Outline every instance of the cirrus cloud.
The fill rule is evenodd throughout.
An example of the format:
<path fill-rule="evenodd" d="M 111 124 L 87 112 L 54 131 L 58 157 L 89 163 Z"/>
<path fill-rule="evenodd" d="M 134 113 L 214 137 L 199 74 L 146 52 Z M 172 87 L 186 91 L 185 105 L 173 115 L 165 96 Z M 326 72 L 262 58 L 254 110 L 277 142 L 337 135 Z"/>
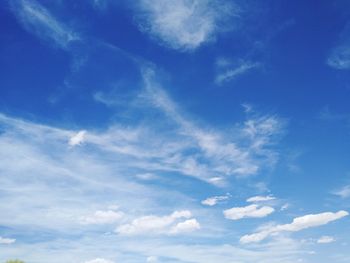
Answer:
<path fill-rule="evenodd" d="M 213 1 L 203 0 L 163 0 L 159 1 L 151 0 L 141 0 L 137 10 L 137 19 L 140 30 L 148 34 L 153 38 L 171 48 L 181 50 L 194 50 L 204 43 L 215 39 L 216 35 L 225 28 L 224 24 L 231 16 L 237 16 L 238 12 L 238 7 L 228 2 L 217 0 Z"/>

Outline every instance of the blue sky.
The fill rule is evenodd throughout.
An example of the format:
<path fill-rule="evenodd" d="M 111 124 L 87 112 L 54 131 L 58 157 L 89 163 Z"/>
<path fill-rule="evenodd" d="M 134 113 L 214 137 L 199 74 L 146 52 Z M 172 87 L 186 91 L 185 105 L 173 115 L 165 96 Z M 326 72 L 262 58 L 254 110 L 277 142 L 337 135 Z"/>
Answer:
<path fill-rule="evenodd" d="M 17 257 L 29 263 L 127 263 L 152 262 L 193 263 L 242 263 L 349 262 L 350 159 L 350 2 L 345 0 L 318 1 L 256 0 L 138 0 L 134 1 L 90 0 L 5 0 L 0 9 L 0 262 Z"/>

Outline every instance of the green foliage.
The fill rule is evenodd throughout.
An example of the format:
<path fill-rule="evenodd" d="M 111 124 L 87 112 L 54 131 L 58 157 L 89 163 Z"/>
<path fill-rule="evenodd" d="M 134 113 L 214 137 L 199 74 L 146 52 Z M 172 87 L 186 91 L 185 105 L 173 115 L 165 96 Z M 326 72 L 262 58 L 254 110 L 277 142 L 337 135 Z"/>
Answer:
<path fill-rule="evenodd" d="M 25 263 L 23 261 L 19 260 L 15 259 L 17 260 L 9 260 L 5 262 L 7 263 Z"/>

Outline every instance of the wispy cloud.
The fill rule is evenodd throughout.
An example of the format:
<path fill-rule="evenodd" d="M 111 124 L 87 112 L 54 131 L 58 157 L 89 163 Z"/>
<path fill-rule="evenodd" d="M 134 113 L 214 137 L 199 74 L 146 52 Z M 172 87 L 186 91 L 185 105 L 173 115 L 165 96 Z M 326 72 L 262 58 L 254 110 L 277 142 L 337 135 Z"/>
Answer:
<path fill-rule="evenodd" d="M 73 130 L 28 121 L 0 114 L 0 173 L 7 176 L 0 176 L 0 190 L 2 195 L 0 224 L 15 229 L 26 229 L 26 234 L 34 235 L 33 232 L 57 233 L 61 236 L 70 235 L 80 236 L 83 232 L 91 239 L 92 232 L 97 235 L 95 230 L 112 231 L 116 228 L 118 233 L 141 233 L 141 228 L 147 228 L 147 221 L 153 226 L 162 225 L 151 229 L 162 238 L 177 234 L 177 238 L 181 238 L 181 234 L 202 235 L 208 228 L 205 212 L 196 212 L 203 208 L 191 198 L 182 193 L 183 176 L 190 176 L 198 184 L 200 180 L 214 185 L 229 181 L 234 177 L 254 175 L 270 167 L 277 154 L 274 148 L 283 127 L 282 121 L 276 116 L 252 115 L 245 121 L 224 129 L 216 129 L 197 121 L 178 105 L 165 90 L 155 76 L 155 72 L 146 70 L 143 74 L 144 86 L 135 99 L 138 105 L 132 105 L 132 111 L 141 111 L 145 116 L 142 121 L 130 123 L 112 122 L 104 129 Z M 179 183 L 179 188 L 162 189 L 162 180 L 167 180 L 170 174 L 174 181 Z M 98 258 L 107 258 L 105 254 L 94 251 L 85 253 L 83 260 Z M 169 208 L 179 211 L 192 211 L 196 218 L 189 214 L 176 218 Z M 48 253 L 44 246 L 50 243 L 36 245 L 40 252 Z M 24 254 L 32 249 L 29 244 L 22 248 Z M 114 238 L 121 240 L 125 235 L 113 233 Z M 145 253 L 144 261 L 148 255 L 165 255 L 164 253 Z M 110 208 L 111 203 L 121 205 L 120 209 Z M 158 123 L 154 123 L 153 112 L 158 116 Z M 146 182 L 140 179 L 151 179 L 157 182 Z M 72 248 L 71 254 L 80 254 Z M 188 207 L 179 207 L 180 204 L 188 204 Z M 79 240 L 80 248 L 84 240 Z M 51 255 L 57 253 L 50 250 Z M 37 262 L 34 254 L 33 261 Z M 87 251 L 91 250 L 87 244 Z"/>
<path fill-rule="evenodd" d="M 155 79 L 155 72 L 151 70 L 147 69 L 144 74 L 145 90 L 143 97 L 147 100 L 156 108 L 160 110 L 179 127 L 179 135 L 189 143 L 189 147 L 195 147 L 202 158 L 205 158 L 206 163 L 199 163 L 195 155 L 185 157 L 177 154 L 178 158 L 185 158 L 181 161 L 177 159 L 177 161 L 184 164 L 180 170 L 184 173 L 189 173 L 196 177 L 200 174 L 204 180 L 215 183 L 212 179 L 231 175 L 242 176 L 256 174 L 262 164 L 259 159 L 261 158 L 265 160 L 264 164 L 271 164 L 276 161 L 276 153 L 268 149 L 273 143 L 274 138 L 280 134 L 284 126 L 283 121 L 274 116 L 261 116 L 252 118 L 246 121 L 237 131 L 235 136 L 211 129 L 199 127 L 197 124 L 186 117 L 186 113 L 182 111 L 178 107 L 163 90 L 160 85 Z M 248 145 L 246 148 L 242 145 Z"/>
<path fill-rule="evenodd" d="M 325 244 L 334 242 L 336 241 L 334 237 L 328 236 L 324 236 L 320 237 L 317 241 L 317 243 L 321 244 Z"/>
<path fill-rule="evenodd" d="M 267 216 L 274 212 L 276 210 L 272 207 L 268 206 L 264 206 L 260 207 L 257 205 L 253 204 L 248 206 L 242 207 L 234 207 L 223 211 L 225 218 L 233 220 L 237 220 L 245 218 L 262 218 Z"/>
<path fill-rule="evenodd" d="M 270 196 L 255 196 L 251 197 L 246 200 L 248 202 L 252 202 L 254 203 L 259 202 L 264 202 L 273 200 L 277 199 L 273 196 L 269 195 Z"/>
<path fill-rule="evenodd" d="M 85 136 L 86 132 L 85 130 L 81 131 L 80 131 L 72 136 L 69 140 L 68 144 L 71 146 L 76 146 L 82 144 L 84 141 Z"/>
<path fill-rule="evenodd" d="M 339 70 L 346 70 L 350 69 L 350 40 L 349 36 L 350 28 L 350 24 L 347 24 L 344 28 L 339 37 L 338 43 L 335 46 L 331 51 L 330 54 L 327 59 L 327 63 L 329 66 Z"/>
<path fill-rule="evenodd" d="M 344 70 L 350 69 L 350 42 L 349 45 L 345 44 L 344 44 L 333 49 L 327 61 L 327 64 L 335 69 Z"/>
<path fill-rule="evenodd" d="M 201 202 L 204 205 L 210 206 L 214 206 L 219 203 L 219 202 L 224 201 L 229 199 L 231 195 L 229 194 L 228 194 L 221 196 L 217 196 L 209 197 Z"/>
<path fill-rule="evenodd" d="M 218 59 L 218 60 L 216 64 L 217 66 L 217 72 L 218 72 L 215 78 L 215 83 L 219 85 L 226 83 L 224 82 L 229 82 L 253 69 L 257 68 L 261 66 L 261 64 L 257 62 L 253 62 L 249 61 L 241 60 L 235 63 L 228 59 L 222 59 L 224 58 Z"/>
<path fill-rule="evenodd" d="M 1 244 L 5 245 L 9 245 L 12 244 L 16 242 L 16 239 L 6 238 L 0 236 L 0 246 Z"/>
<path fill-rule="evenodd" d="M 221 262 L 237 262 L 278 263 L 282 262 L 287 263 L 295 263 L 300 255 L 302 255 L 303 251 L 300 246 L 300 242 L 297 242 L 291 239 L 283 238 L 263 246 L 246 249 L 227 244 L 221 245 L 203 245 L 199 244 L 191 245 L 181 244 L 173 245 L 163 244 L 160 242 L 150 242 L 141 246 L 135 246 L 135 244 L 130 244 L 126 247 L 131 251 L 136 251 L 139 253 L 150 254 L 158 258 L 160 262 L 163 258 L 168 259 L 172 262 L 214 263 Z"/>
<path fill-rule="evenodd" d="M 243 243 L 259 242 L 263 240 L 272 235 L 277 234 L 281 232 L 296 232 L 305 229 L 319 226 L 327 224 L 331 222 L 342 218 L 350 214 L 344 210 L 335 213 L 331 212 L 327 212 L 318 214 L 313 214 L 307 215 L 293 219 L 292 223 L 288 224 L 272 226 L 265 229 L 259 232 L 241 237 L 240 242 Z"/>
<path fill-rule="evenodd" d="M 101 258 L 97 258 L 92 260 L 86 261 L 84 262 L 86 263 L 114 263 L 114 261 L 112 261 L 105 259 Z"/>
<path fill-rule="evenodd" d="M 80 39 L 79 35 L 66 25 L 53 16 L 48 9 L 35 0 L 12 0 L 12 8 L 14 13 L 23 26 L 29 31 L 35 34 L 39 37 L 43 39 L 52 41 L 57 46 L 64 49 L 68 48 L 71 43 Z"/>
<path fill-rule="evenodd" d="M 112 224 L 117 222 L 122 218 L 124 217 L 124 213 L 120 211 L 107 210 L 105 211 L 96 211 L 94 214 L 86 216 L 81 217 L 80 221 L 81 221 L 82 224 Z"/>
<path fill-rule="evenodd" d="M 350 197 L 350 185 L 347 185 L 339 189 L 332 192 L 333 194 L 338 196 L 342 198 L 346 198 Z"/>
<path fill-rule="evenodd" d="M 147 256 L 146 262 L 158 262 L 158 258 L 154 256 L 149 256 L 148 258 Z"/>
<path fill-rule="evenodd" d="M 181 50 L 193 50 L 197 48 L 201 45 L 209 41 L 213 41 L 219 32 L 232 27 L 226 22 L 238 14 L 238 7 L 231 2 L 216 0 L 212 1 L 202 0 L 163 0 L 159 1 L 151 0 L 141 0 L 137 9 L 137 20 L 141 31 L 150 34 L 151 37 L 171 48 Z"/>

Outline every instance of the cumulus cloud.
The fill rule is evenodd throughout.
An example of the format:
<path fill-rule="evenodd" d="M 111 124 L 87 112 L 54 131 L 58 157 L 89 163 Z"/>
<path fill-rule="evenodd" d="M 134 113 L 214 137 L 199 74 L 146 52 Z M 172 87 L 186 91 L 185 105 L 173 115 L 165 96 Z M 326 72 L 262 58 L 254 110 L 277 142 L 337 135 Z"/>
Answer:
<path fill-rule="evenodd" d="M 27 30 L 37 35 L 41 38 L 51 40 L 58 46 L 65 49 L 69 47 L 69 44 L 75 41 L 80 40 L 78 34 L 72 30 L 67 26 L 54 17 L 45 7 L 35 0 L 15 0 L 11 2 L 13 11 L 19 20 Z"/>
<path fill-rule="evenodd" d="M 120 211 L 106 210 L 108 211 L 97 211 L 92 215 L 86 216 L 81 218 L 80 221 L 83 224 L 88 224 L 86 225 L 93 224 L 111 224 L 119 221 L 124 215 L 124 213 Z"/>
<path fill-rule="evenodd" d="M 116 262 L 112 261 L 106 259 L 100 258 L 95 258 L 97 259 L 89 260 L 90 261 L 85 261 L 85 263 L 114 263 Z"/>
<path fill-rule="evenodd" d="M 330 243 L 335 242 L 335 238 L 330 236 L 324 236 L 320 237 L 317 241 L 317 243 L 322 244 Z"/>
<path fill-rule="evenodd" d="M 212 206 L 214 206 L 221 201 L 227 200 L 231 197 L 230 196 L 229 194 L 221 196 L 216 196 L 210 197 L 206 199 L 201 202 L 203 205 Z"/>
<path fill-rule="evenodd" d="M 200 228 L 199 224 L 196 219 L 186 220 L 182 222 L 177 222 L 182 218 L 190 218 L 192 215 L 190 211 L 186 210 L 181 211 L 176 211 L 169 215 L 165 216 L 153 216 L 155 215 L 144 216 L 134 219 L 131 223 L 122 225 L 118 227 L 115 231 L 119 234 L 129 235 L 144 234 L 174 234 L 192 231 Z"/>
<path fill-rule="evenodd" d="M 337 220 L 346 216 L 350 213 L 344 210 L 335 213 L 331 212 L 327 212 L 318 214 L 313 214 L 307 215 L 293 219 L 292 223 L 288 224 L 281 225 L 271 226 L 259 232 L 241 237 L 240 242 L 243 243 L 259 242 L 265 239 L 271 235 L 280 233 L 281 232 L 296 232 L 305 229 L 319 226 L 327 224 L 333 221 Z"/>
<path fill-rule="evenodd" d="M 235 207 L 223 211 L 225 218 L 233 220 L 238 220 L 244 218 L 260 218 L 265 217 L 270 214 L 274 212 L 276 210 L 273 208 L 268 206 L 264 206 L 260 207 L 255 204 L 253 204 L 248 206 L 242 207 Z"/>
<path fill-rule="evenodd" d="M 158 1 L 152 0 L 141 0 L 138 9 L 137 21 L 138 21 L 140 30 L 151 35 L 151 37 L 160 41 L 169 47 L 174 49 L 185 50 L 191 50 L 195 49 L 204 43 L 215 39 L 216 35 L 225 28 L 229 28 L 225 22 L 238 13 L 238 8 L 231 3 L 219 0 L 210 1 L 206 0 L 162 0 Z"/>
<path fill-rule="evenodd" d="M 170 231 L 171 234 L 186 233 L 195 231 L 200 229 L 200 225 L 198 221 L 195 219 L 189 219 L 182 222 L 177 223 Z"/>
<path fill-rule="evenodd" d="M 256 203 L 257 202 L 262 202 L 269 201 L 277 199 L 276 198 L 270 195 L 268 196 L 255 196 L 251 197 L 246 200 L 248 202 Z"/>
<path fill-rule="evenodd" d="M 8 245 L 12 244 L 16 242 L 16 239 L 4 238 L 0 236 L 0 244 Z"/>

